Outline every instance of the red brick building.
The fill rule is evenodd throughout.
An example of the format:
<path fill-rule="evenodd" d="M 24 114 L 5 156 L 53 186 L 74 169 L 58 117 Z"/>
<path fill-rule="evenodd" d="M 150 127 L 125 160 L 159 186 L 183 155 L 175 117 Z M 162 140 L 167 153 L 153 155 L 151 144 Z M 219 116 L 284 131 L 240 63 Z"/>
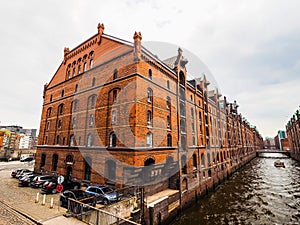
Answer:
<path fill-rule="evenodd" d="M 289 146 L 291 153 L 290 153 L 293 158 L 299 161 L 300 161 L 300 115 L 299 110 L 296 110 L 296 111 L 289 121 L 286 126 L 286 132 L 289 144 Z"/>
<path fill-rule="evenodd" d="M 188 62 L 184 57 L 182 50 L 178 49 L 177 55 L 163 61 L 143 47 L 141 33 L 134 33 L 133 43 L 105 34 L 103 24 L 98 24 L 98 33 L 93 36 L 72 50 L 65 48 L 63 61 L 49 83 L 44 86 L 44 99 L 37 150 L 35 170 L 43 169 L 94 183 L 106 183 L 118 185 L 144 185 L 147 196 L 170 188 L 181 192 L 180 199 L 182 205 L 195 197 L 195 193 L 201 194 L 246 162 L 255 157 L 255 150 L 262 147 L 262 139 L 257 130 L 238 114 L 236 102 L 230 103 L 215 90 L 209 90 L 209 82 L 205 75 L 193 80 L 188 80 L 186 66 Z"/>

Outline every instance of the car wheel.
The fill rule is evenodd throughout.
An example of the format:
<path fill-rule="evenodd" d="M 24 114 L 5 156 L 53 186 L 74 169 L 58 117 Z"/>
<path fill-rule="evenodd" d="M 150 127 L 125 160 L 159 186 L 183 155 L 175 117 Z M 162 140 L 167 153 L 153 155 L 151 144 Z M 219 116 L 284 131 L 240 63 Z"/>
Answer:
<path fill-rule="evenodd" d="M 56 188 L 52 189 L 52 194 L 56 194 L 57 192 Z"/>
<path fill-rule="evenodd" d="M 107 205 L 108 204 L 108 200 L 106 199 L 104 199 L 103 202 L 104 205 Z"/>

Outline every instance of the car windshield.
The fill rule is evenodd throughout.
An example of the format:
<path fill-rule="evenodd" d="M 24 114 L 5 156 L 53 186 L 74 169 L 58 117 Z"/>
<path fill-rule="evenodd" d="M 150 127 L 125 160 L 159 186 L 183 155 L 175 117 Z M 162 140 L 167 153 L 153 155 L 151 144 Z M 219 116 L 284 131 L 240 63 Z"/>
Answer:
<path fill-rule="evenodd" d="M 110 193 L 114 191 L 112 188 L 108 187 L 104 187 L 103 189 L 102 187 L 102 191 L 107 194 L 108 193 Z"/>
<path fill-rule="evenodd" d="M 85 192 L 83 191 L 81 192 L 82 191 L 76 193 L 76 197 L 79 199 L 81 199 L 91 197 Z"/>

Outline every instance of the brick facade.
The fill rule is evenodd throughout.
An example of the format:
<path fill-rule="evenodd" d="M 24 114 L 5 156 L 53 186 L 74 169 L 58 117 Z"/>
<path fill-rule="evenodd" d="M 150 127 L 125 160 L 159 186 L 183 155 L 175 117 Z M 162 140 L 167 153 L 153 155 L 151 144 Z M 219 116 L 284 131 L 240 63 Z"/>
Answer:
<path fill-rule="evenodd" d="M 43 105 L 38 142 L 35 170 L 43 169 L 94 183 L 113 183 L 118 186 L 127 185 L 145 185 L 146 196 L 170 188 L 182 191 L 182 203 L 191 201 L 190 199 L 212 187 L 234 170 L 254 157 L 256 149 L 262 148 L 262 139 L 258 131 L 247 122 L 237 111 L 238 106 L 236 102 L 230 103 L 215 90 L 209 90 L 209 82 L 205 75 L 195 80 L 187 80 L 186 61 L 180 48 L 173 60 L 161 61 L 141 46 L 142 35 L 136 32 L 132 43 L 104 34 L 104 27 L 101 23 L 98 27 L 98 33 L 71 51 L 66 47 L 64 51 L 64 59 L 49 84 L 45 84 Z"/>
<path fill-rule="evenodd" d="M 286 131 L 288 142 L 289 149 L 291 152 L 291 157 L 292 157 L 297 160 L 300 161 L 300 114 L 298 109 L 289 121 L 286 126 Z M 284 144 L 287 145 L 287 143 Z"/>

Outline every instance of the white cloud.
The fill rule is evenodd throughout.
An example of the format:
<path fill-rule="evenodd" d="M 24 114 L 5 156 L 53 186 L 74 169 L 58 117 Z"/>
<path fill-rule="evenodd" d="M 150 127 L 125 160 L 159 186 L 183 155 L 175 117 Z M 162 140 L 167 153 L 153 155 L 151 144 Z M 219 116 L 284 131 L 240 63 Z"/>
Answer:
<path fill-rule="evenodd" d="M 0 30 L 1 40 L 0 45 L 1 51 L 0 116 L 1 124 L 17 124 L 29 127 L 39 127 L 43 84 L 49 81 L 62 60 L 64 47 L 73 48 L 97 32 L 97 26 L 98 22 L 104 23 L 106 33 L 131 41 L 134 31 L 141 31 L 144 41 L 158 41 L 169 42 L 187 49 L 195 54 L 210 68 L 219 84 L 223 94 L 230 99 L 236 99 L 240 104 L 242 113 L 248 118 L 251 123 L 258 125 L 263 135 L 274 136 L 279 128 L 283 129 L 288 118 L 284 117 L 291 115 L 299 104 L 294 96 L 296 90 L 300 83 L 298 78 L 300 45 L 299 41 L 300 31 L 299 15 L 300 1 L 294 0 L 287 1 L 273 0 L 236 1 L 232 0 L 222 1 L 213 0 L 209 1 L 186 1 L 170 0 L 160 1 L 156 0 L 98 1 L 70 1 L 47 0 L 43 1 L 33 0 L 24 2 L 19 0 L 2 3 L 0 11 Z M 283 117 L 279 116 L 282 111 Z"/>

